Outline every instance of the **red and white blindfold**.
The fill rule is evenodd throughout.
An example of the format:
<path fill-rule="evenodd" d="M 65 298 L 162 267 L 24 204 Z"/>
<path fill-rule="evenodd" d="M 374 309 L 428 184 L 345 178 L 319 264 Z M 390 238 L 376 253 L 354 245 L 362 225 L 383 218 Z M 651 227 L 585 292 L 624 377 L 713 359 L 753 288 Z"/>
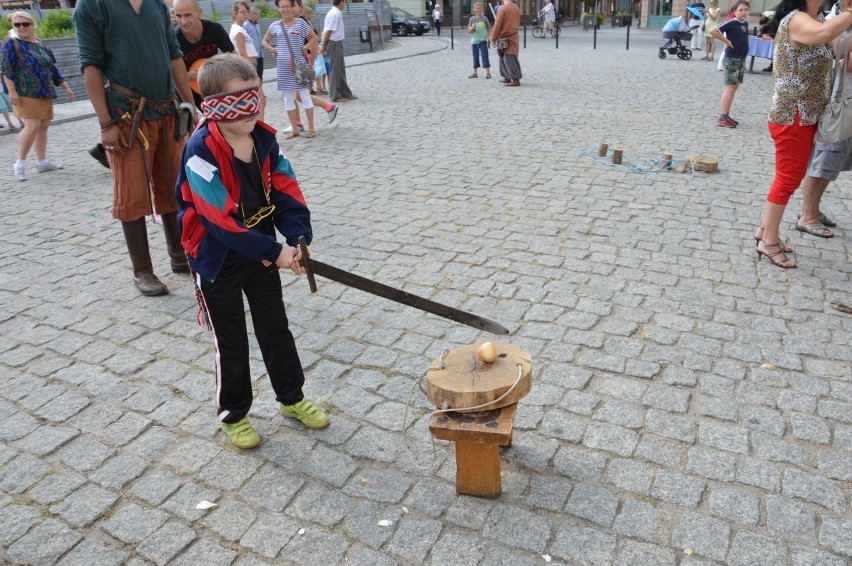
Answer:
<path fill-rule="evenodd" d="M 221 122 L 234 122 L 259 115 L 260 105 L 260 88 L 256 86 L 239 90 L 207 96 L 201 101 L 201 109 L 205 119 Z"/>

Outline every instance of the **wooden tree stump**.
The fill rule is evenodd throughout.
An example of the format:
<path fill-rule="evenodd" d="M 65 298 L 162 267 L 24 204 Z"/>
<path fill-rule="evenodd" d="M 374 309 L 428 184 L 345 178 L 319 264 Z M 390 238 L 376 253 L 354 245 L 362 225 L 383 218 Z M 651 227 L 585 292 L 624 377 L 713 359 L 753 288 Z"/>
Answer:
<path fill-rule="evenodd" d="M 503 399 L 482 409 L 487 410 L 515 404 L 531 390 L 532 362 L 530 355 L 511 344 L 495 342 L 497 356 L 494 362 L 486 363 L 481 360 L 476 353 L 479 344 L 461 347 L 451 350 L 443 361 L 435 360 L 427 374 L 427 397 L 437 409 L 463 409 L 475 407 L 493 402 L 509 391 L 518 379 L 520 365 L 521 378 L 516 387 Z"/>

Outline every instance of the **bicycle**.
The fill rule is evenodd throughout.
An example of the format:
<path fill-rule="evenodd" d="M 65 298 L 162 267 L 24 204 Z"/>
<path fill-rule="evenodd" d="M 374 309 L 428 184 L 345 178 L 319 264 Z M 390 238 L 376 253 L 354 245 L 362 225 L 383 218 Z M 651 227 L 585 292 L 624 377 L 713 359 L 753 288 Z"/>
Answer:
<path fill-rule="evenodd" d="M 542 38 L 546 37 L 548 31 L 553 38 L 559 36 L 561 29 L 557 22 L 553 22 L 553 26 L 549 31 L 543 24 L 543 20 L 539 17 L 535 17 L 533 20 L 533 25 L 532 34 L 534 38 Z"/>

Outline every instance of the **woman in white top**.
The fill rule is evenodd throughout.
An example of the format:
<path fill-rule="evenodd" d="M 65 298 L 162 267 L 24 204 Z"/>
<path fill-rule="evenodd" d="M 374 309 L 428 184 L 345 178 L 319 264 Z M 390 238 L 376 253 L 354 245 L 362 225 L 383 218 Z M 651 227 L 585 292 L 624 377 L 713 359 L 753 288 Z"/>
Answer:
<path fill-rule="evenodd" d="M 230 12 L 233 22 L 229 32 L 229 36 L 238 54 L 247 60 L 254 66 L 257 58 L 259 54 L 258 51 L 259 46 L 255 46 L 244 27 L 243 26 L 248 19 L 250 13 L 250 9 L 247 3 L 243 1 L 237 1 L 232 6 Z M 261 100 L 260 105 L 260 113 L 259 120 L 264 121 L 266 98 L 262 88 L 262 80 L 259 85 L 261 89 L 260 96 Z"/>

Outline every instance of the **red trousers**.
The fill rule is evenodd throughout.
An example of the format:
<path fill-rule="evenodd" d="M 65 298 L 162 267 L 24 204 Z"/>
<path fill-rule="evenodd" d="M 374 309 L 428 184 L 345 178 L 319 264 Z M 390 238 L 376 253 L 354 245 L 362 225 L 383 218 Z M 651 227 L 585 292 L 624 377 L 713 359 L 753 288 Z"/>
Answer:
<path fill-rule="evenodd" d="M 780 125 L 770 121 L 768 125 L 771 136 L 775 143 L 775 170 L 776 174 L 767 196 L 767 202 L 785 206 L 806 175 L 815 136 L 818 125 L 802 126 L 797 112 L 793 125 Z"/>

